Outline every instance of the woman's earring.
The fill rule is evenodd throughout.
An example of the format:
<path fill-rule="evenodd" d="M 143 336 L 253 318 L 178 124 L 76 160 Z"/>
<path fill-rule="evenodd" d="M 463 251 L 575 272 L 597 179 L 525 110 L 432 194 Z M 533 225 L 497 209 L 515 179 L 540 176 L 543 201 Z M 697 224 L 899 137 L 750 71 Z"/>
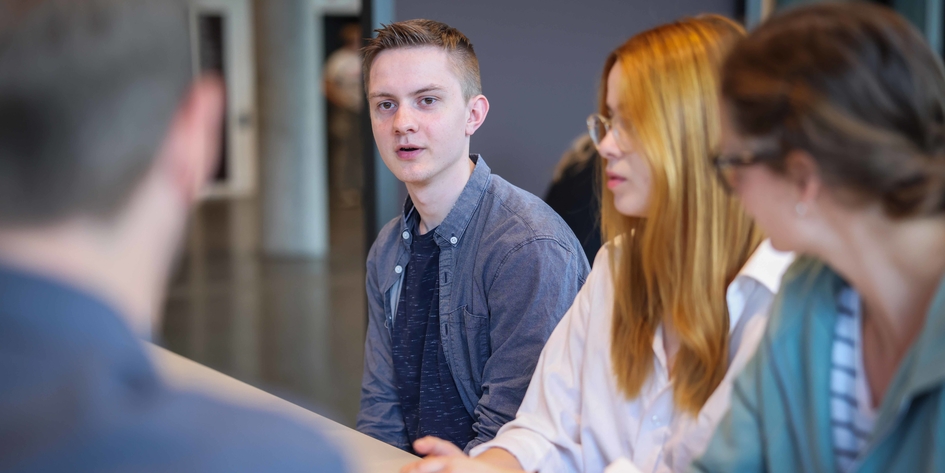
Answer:
<path fill-rule="evenodd" d="M 807 206 L 803 203 L 797 203 L 795 207 L 796 214 L 800 217 L 804 217 L 806 215 L 807 211 Z"/>

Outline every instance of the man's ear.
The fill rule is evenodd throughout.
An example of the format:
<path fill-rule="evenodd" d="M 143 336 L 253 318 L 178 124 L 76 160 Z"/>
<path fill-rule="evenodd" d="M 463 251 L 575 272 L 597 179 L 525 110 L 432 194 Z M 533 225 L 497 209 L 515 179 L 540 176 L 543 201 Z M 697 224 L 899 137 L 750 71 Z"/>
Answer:
<path fill-rule="evenodd" d="M 489 103 L 485 96 L 480 94 L 470 99 L 467 108 L 468 114 L 465 133 L 467 137 L 472 136 L 484 122 L 489 110 Z"/>
<path fill-rule="evenodd" d="M 194 81 L 175 115 L 168 132 L 163 150 L 159 159 L 169 172 L 175 185 L 188 205 L 195 201 L 200 192 L 214 173 L 219 162 L 220 143 L 225 105 L 225 97 L 224 84 L 221 78 L 215 75 L 205 75 Z"/>
<path fill-rule="evenodd" d="M 814 203 L 818 197 L 823 185 L 817 164 L 813 157 L 806 151 L 796 149 L 789 152 L 785 158 L 785 170 L 787 178 L 795 187 L 798 194 L 798 198 L 799 202 L 809 206 Z"/>

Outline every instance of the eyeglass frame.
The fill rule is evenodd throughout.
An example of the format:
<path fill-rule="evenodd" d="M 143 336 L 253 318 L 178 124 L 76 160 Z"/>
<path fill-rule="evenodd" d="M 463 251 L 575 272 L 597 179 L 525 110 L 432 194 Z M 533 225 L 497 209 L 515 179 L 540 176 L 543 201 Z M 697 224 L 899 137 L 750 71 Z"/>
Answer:
<path fill-rule="evenodd" d="M 766 160 L 776 159 L 782 155 L 778 150 L 759 151 L 745 150 L 733 155 L 718 154 L 711 159 L 712 164 L 716 172 L 716 176 L 724 190 L 729 194 L 734 193 L 734 188 L 725 174 L 725 168 L 745 167 L 760 163 Z M 595 113 L 587 116 L 586 123 L 589 135 L 597 149 L 608 133 L 613 133 L 615 141 L 619 139 L 619 133 L 613 120 L 599 113 Z M 596 122 L 600 122 L 604 126 L 605 134 L 599 137 L 595 136 L 597 131 Z"/>
<path fill-rule="evenodd" d="M 614 133 L 614 139 L 619 142 L 619 135 L 618 128 L 614 120 L 599 113 L 595 113 L 588 116 L 586 120 L 586 125 L 590 136 L 596 148 L 600 148 L 600 144 L 607 135 L 607 134 Z M 596 122 L 599 122 L 604 126 L 605 132 L 602 136 L 596 137 Z"/>
<path fill-rule="evenodd" d="M 715 169 L 716 176 L 724 190 L 729 194 L 734 194 L 734 187 L 725 173 L 725 170 L 730 168 L 745 167 L 780 158 L 783 154 L 778 150 L 757 151 L 751 150 L 744 150 L 734 154 L 718 154 L 711 159 L 712 164 Z"/>

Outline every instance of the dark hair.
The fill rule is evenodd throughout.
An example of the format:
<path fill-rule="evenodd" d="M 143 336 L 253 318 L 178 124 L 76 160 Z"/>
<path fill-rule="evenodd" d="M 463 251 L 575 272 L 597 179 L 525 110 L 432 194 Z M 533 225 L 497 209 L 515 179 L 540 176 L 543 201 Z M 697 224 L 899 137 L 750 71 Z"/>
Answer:
<path fill-rule="evenodd" d="M 792 148 L 806 151 L 815 159 L 826 185 L 839 190 L 853 204 L 878 200 L 888 215 L 896 218 L 945 212 L 945 76 L 941 62 L 916 29 L 889 8 L 863 2 L 841 2 L 794 8 L 769 20 L 736 45 L 724 65 L 722 89 L 736 128 L 744 135 L 767 140 L 782 151 L 780 160 L 767 161 L 773 169 L 784 173 L 784 157 Z"/>
<path fill-rule="evenodd" d="M 362 49 L 363 63 L 363 77 L 366 90 L 369 84 L 371 67 L 378 54 L 386 50 L 412 47 L 433 46 L 441 48 L 449 53 L 453 65 L 460 78 L 464 99 L 468 100 L 474 96 L 481 94 L 481 82 L 479 64 L 472 44 L 466 36 L 455 28 L 437 21 L 422 19 L 415 19 L 390 24 L 376 30 L 377 36 L 369 40 L 366 46 Z"/>
<path fill-rule="evenodd" d="M 25 0 L 0 3 L 0 225 L 42 224 L 79 214 L 108 218 L 120 208 L 150 168 L 170 122 L 192 78 L 187 5 L 180 0 Z"/>

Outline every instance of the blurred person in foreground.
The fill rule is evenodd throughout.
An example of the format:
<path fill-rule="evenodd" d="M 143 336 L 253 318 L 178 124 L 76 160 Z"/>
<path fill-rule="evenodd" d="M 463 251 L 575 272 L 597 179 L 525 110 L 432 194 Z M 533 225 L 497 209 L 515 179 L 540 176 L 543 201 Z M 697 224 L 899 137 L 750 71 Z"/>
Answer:
<path fill-rule="evenodd" d="M 392 173 L 407 186 L 408 196 L 401 215 L 384 225 L 367 258 L 368 328 L 358 430 L 400 448 L 411 451 L 414 441 L 429 434 L 442 438 L 456 448 L 468 450 L 492 439 L 501 427 L 515 416 L 544 345 L 587 277 L 588 261 L 570 228 L 543 201 L 493 174 L 482 155 L 470 154 L 470 139 L 485 120 L 490 105 L 481 90 L 478 60 L 468 37 L 446 24 L 428 20 L 411 20 L 384 26 L 363 50 L 365 78 L 374 137 L 381 156 Z"/>
<path fill-rule="evenodd" d="M 603 162 L 602 220 L 606 243 L 599 252 L 588 280 L 546 345 L 516 419 L 504 426 L 493 441 L 473 448 L 470 459 L 443 440 L 427 438 L 417 442 L 416 451 L 434 456 L 403 468 L 402 473 L 527 471 L 543 473 L 621 471 L 668 472 L 685 470 L 706 445 L 728 406 L 731 382 L 753 353 L 766 324 L 766 311 L 793 256 L 774 251 L 738 203 L 715 179 L 708 159 L 719 145 L 718 96 L 719 69 L 727 49 L 745 34 L 743 28 L 724 17 L 709 15 L 663 25 L 636 35 L 610 54 L 603 70 L 600 111 L 587 121 Z"/>
<path fill-rule="evenodd" d="M 696 472 L 945 472 L 945 156 L 945 76 L 940 59 L 914 27 L 890 9 L 866 3 L 850 2 L 795 8 L 768 21 L 733 49 L 723 71 L 723 153 L 716 161 L 721 176 L 779 248 L 806 254 L 788 271 L 757 354 L 734 383 L 731 412 L 720 425 L 704 457 L 694 464 Z"/>
<path fill-rule="evenodd" d="M 172 262 L 180 246 L 189 210 L 216 163 L 224 99 L 222 83 L 215 77 L 194 78 L 191 68 L 187 2 L 172 0 L 3 0 L 0 4 L 0 471 L 75 472 L 260 472 L 346 471 L 337 453 L 321 435 L 281 418 L 171 389 L 158 376 L 141 339 L 156 324 Z"/>

